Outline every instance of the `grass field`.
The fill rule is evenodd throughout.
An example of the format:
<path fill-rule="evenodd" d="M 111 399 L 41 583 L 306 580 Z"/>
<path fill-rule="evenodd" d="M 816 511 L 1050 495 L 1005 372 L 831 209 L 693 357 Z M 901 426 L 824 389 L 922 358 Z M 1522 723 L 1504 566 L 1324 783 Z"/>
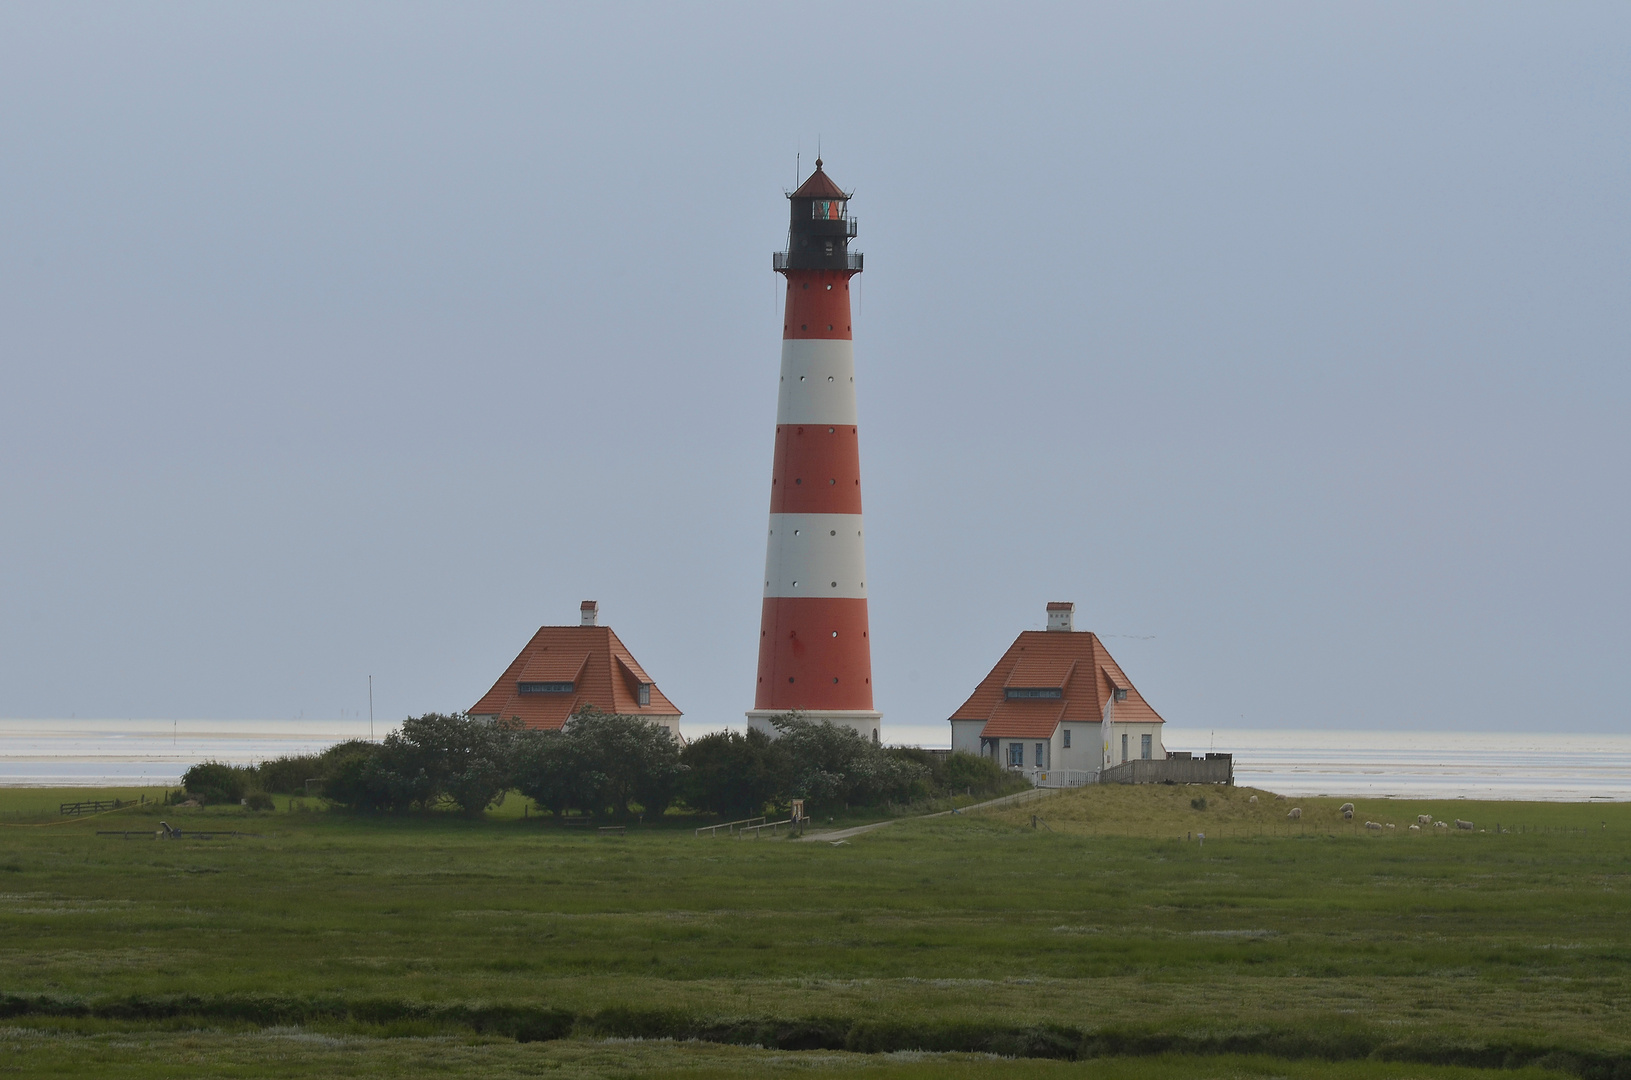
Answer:
<path fill-rule="evenodd" d="M 1362 802 L 1355 817 L 1398 826 L 1372 834 L 1340 820 L 1334 800 L 1276 801 L 1241 788 L 1089 788 L 1018 806 L 899 823 L 840 844 L 693 838 L 688 827 L 646 827 L 612 839 L 519 815 L 519 799 L 491 820 L 358 818 L 318 812 L 143 807 L 57 824 L 54 791 L 0 790 L 0 1067 L 37 1075 L 158 1076 L 406 1075 L 855 1076 L 1468 1076 L 1520 1066 L 1594 1078 L 1631 1077 L 1631 806 L 1619 805 Z M 174 841 L 96 835 L 99 830 L 152 831 L 161 817 L 186 830 L 236 830 L 260 835 Z M 1409 833 L 1417 813 L 1472 820 L 1480 831 Z"/>

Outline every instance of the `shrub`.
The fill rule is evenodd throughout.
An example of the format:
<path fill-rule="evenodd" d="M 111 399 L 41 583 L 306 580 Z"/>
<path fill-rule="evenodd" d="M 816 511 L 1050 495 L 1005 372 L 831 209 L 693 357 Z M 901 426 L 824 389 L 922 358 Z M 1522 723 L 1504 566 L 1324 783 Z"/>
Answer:
<path fill-rule="evenodd" d="M 606 780 L 590 759 L 585 746 L 562 730 L 536 730 L 517 733 L 513 776 L 514 786 L 525 796 L 560 817 L 569 809 L 592 810 Z"/>
<path fill-rule="evenodd" d="M 238 803 L 243 799 L 252 770 L 214 761 L 207 761 L 190 767 L 183 775 L 182 782 L 187 794 L 204 804 L 221 803 Z"/>
<path fill-rule="evenodd" d="M 995 796 L 1028 789 L 1031 785 L 1022 774 L 1004 768 L 996 759 L 963 752 L 955 752 L 949 755 L 932 755 L 933 780 L 937 794 L 954 794 L 966 791 L 970 794 Z"/>
<path fill-rule="evenodd" d="M 790 763 L 786 793 L 789 797 L 803 797 L 813 805 L 856 804 L 869 805 L 888 799 L 908 799 L 914 788 L 928 780 L 928 767 L 876 745 L 852 729 L 827 722 L 812 722 L 791 713 L 771 719 L 780 734 Z"/>
<path fill-rule="evenodd" d="M 681 781 L 681 799 L 692 808 L 733 818 L 745 818 L 763 814 L 766 804 L 783 798 L 790 763 L 785 746 L 758 730 L 750 730 L 744 734 L 728 731 L 718 732 L 693 741 L 682 751 L 681 760 L 688 768 Z"/>
<path fill-rule="evenodd" d="M 605 808 L 627 815 L 630 801 L 638 801 L 648 813 L 660 816 L 674 799 L 682 769 L 679 746 L 667 729 L 636 716 L 604 713 L 587 706 L 572 717 L 564 728 L 569 740 L 576 741 L 601 780 L 595 809 Z"/>
<path fill-rule="evenodd" d="M 278 758 L 263 762 L 257 768 L 257 779 L 263 791 L 287 794 L 305 793 L 307 779 L 322 779 L 325 775 L 325 754 L 311 755 L 295 755 Z"/>
<path fill-rule="evenodd" d="M 264 792 L 251 792 L 244 799 L 244 804 L 250 811 L 270 811 L 274 809 L 274 803 L 272 797 Z"/>

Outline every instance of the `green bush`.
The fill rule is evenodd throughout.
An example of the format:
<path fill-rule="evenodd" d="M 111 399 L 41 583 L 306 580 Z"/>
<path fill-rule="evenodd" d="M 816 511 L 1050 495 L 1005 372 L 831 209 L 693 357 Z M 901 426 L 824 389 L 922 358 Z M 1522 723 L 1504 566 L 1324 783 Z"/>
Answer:
<path fill-rule="evenodd" d="M 206 761 L 188 769 L 182 778 L 183 786 L 188 795 L 205 804 L 226 803 L 237 803 L 242 800 L 252 775 L 251 769 L 213 761 Z"/>
<path fill-rule="evenodd" d="M 251 811 L 270 811 L 274 809 L 275 805 L 271 796 L 264 792 L 250 792 L 243 800 L 244 805 Z"/>
<path fill-rule="evenodd" d="M 519 731 L 510 736 L 513 756 L 512 783 L 522 793 L 558 815 L 569 809 L 626 816 L 631 813 L 631 803 L 638 803 L 646 814 L 660 817 L 677 796 L 686 767 L 682 762 L 680 748 L 668 730 L 637 716 L 604 713 L 587 706 L 573 715 L 561 731 Z"/>
<path fill-rule="evenodd" d="M 965 792 L 975 795 L 998 796 L 1027 789 L 1031 786 L 1023 775 L 1005 768 L 995 759 L 964 752 L 955 752 L 949 755 L 933 755 L 932 775 L 937 795 L 950 795 Z"/>
<path fill-rule="evenodd" d="M 736 819 L 758 816 L 763 813 L 767 804 L 782 799 L 790 764 L 785 746 L 758 730 L 749 730 L 745 734 L 729 731 L 714 733 L 691 742 L 680 755 L 687 768 L 681 782 L 681 799 L 694 809 Z"/>

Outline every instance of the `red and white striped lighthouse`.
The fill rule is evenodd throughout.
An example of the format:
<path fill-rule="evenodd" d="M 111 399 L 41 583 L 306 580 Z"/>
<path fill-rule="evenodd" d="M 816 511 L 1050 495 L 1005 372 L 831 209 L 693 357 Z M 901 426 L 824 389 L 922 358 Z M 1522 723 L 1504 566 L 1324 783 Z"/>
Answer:
<path fill-rule="evenodd" d="M 877 742 L 881 715 L 873 709 L 850 297 L 850 280 L 862 270 L 862 256 L 847 249 L 858 228 L 847 207 L 849 196 L 825 174 L 818 158 L 815 171 L 790 197 L 791 219 L 787 250 L 773 255 L 773 269 L 785 275 L 787 286 L 755 707 L 747 714 L 750 726 L 771 732 L 769 718 L 795 710 L 805 718 L 848 726 Z"/>

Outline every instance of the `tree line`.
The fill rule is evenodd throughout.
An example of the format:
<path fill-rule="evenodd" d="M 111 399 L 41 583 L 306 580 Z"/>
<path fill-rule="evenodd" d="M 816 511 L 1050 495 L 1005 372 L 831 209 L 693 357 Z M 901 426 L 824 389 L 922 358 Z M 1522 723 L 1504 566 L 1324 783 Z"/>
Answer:
<path fill-rule="evenodd" d="M 1025 787 L 1025 781 L 984 757 L 876 745 L 849 728 L 787 714 L 773 719 L 777 739 L 759 731 L 715 733 L 681 746 L 667 730 L 641 717 L 606 713 L 585 706 L 560 730 L 531 730 L 514 723 L 475 720 L 461 714 L 429 714 L 408 719 L 381 742 L 349 741 L 318 754 L 282 757 L 247 767 L 207 761 L 188 770 L 182 780 L 187 794 L 205 803 L 241 802 L 268 808 L 270 794 L 318 794 L 335 806 L 358 811 L 403 812 L 448 808 L 476 817 L 514 791 L 558 817 L 574 812 L 615 817 L 658 817 L 672 807 L 739 818 L 787 808 L 795 797 L 805 799 L 807 813 L 947 796 L 954 793 L 999 794 Z"/>

